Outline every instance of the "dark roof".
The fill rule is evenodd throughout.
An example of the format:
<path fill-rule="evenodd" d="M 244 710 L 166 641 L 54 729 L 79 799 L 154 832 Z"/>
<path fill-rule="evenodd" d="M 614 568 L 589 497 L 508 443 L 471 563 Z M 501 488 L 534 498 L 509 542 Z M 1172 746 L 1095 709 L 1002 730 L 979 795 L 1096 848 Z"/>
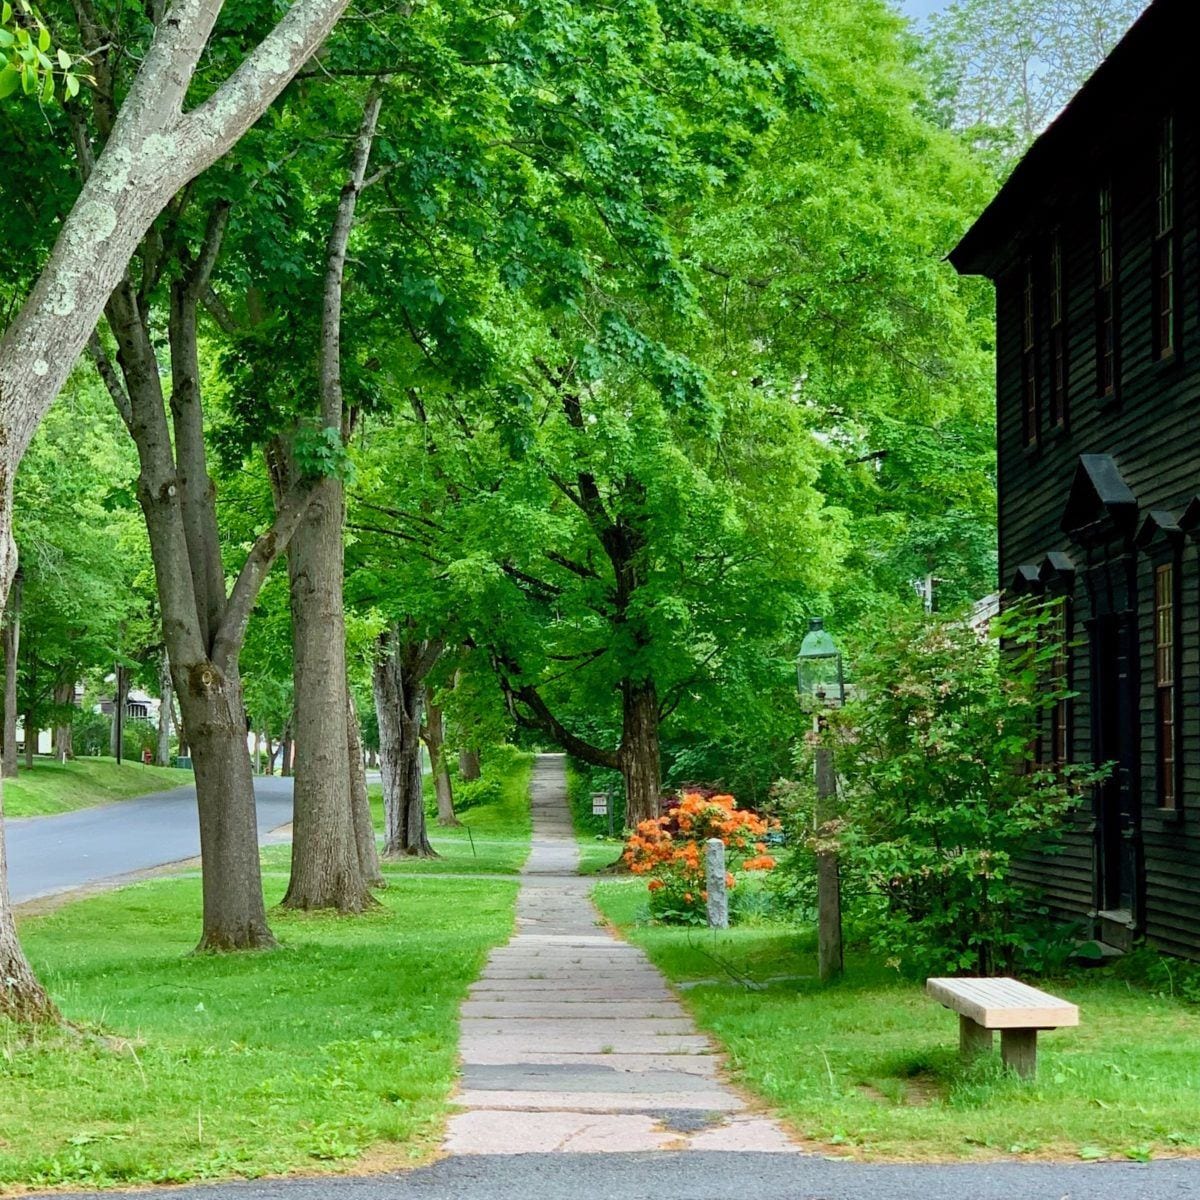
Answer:
<path fill-rule="evenodd" d="M 1082 168 L 1088 172 L 1096 143 L 1112 146 L 1114 131 L 1140 109 L 1156 103 L 1161 93 L 1181 83 L 1185 47 L 1193 44 L 1190 16 L 1195 19 L 1195 0 L 1155 0 L 1055 120 L 1030 147 L 999 192 L 948 257 L 959 273 L 994 275 L 1014 235 L 1039 203 L 1047 201 L 1060 183 L 1075 184 Z"/>
<path fill-rule="evenodd" d="M 1130 532 L 1136 520 L 1139 506 L 1136 497 L 1126 483 L 1113 457 L 1101 454 L 1080 454 L 1060 527 L 1076 542 L 1085 545 L 1101 541 L 1120 534 Z"/>

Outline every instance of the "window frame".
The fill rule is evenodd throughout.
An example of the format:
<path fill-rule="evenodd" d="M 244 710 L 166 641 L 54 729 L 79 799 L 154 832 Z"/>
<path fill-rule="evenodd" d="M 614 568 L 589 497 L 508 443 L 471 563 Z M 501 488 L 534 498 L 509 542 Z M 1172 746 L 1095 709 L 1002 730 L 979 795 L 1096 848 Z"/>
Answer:
<path fill-rule="evenodd" d="M 1152 248 L 1151 312 L 1152 316 L 1152 353 L 1156 362 L 1170 362 L 1177 357 L 1180 331 L 1180 296 L 1178 279 L 1180 254 L 1177 219 L 1178 201 L 1178 165 L 1175 120 L 1172 112 L 1162 116 L 1157 143 L 1156 174 L 1155 230 Z"/>
<path fill-rule="evenodd" d="M 1157 808 L 1169 814 L 1180 810 L 1182 800 L 1181 711 L 1180 670 L 1182 627 L 1180 616 L 1180 582 L 1179 555 L 1173 555 L 1153 562 L 1152 642 L 1153 652 L 1152 680 L 1154 693 L 1154 745 Z"/>

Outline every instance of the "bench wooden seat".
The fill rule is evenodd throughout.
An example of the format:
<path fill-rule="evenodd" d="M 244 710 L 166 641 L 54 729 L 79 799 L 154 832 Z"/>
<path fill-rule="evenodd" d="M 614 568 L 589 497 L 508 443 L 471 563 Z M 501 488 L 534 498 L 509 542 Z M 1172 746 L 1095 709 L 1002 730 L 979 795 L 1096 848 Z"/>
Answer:
<path fill-rule="evenodd" d="M 1001 1050 L 1003 1061 L 1022 1077 L 1032 1077 L 1036 1072 L 1036 1046 L 1038 1030 L 1077 1026 L 1079 1022 L 1078 1006 L 1011 978 L 932 978 L 927 980 L 927 994 L 960 1016 L 960 1051 L 966 1058 L 994 1049 L 993 1030 L 1001 1030 Z"/>

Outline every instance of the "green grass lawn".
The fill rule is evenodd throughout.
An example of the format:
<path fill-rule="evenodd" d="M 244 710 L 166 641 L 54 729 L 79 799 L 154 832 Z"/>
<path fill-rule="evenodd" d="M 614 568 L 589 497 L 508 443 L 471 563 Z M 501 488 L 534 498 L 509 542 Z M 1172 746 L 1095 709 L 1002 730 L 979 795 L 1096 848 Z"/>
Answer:
<path fill-rule="evenodd" d="M 42 1035 L 33 1040 L 0 1020 L 0 1192 L 7 1186 L 99 1186 L 346 1169 L 362 1164 L 382 1170 L 427 1157 L 437 1145 L 455 1078 L 458 1005 L 491 947 L 510 936 L 517 885 L 515 880 L 445 878 L 407 863 L 384 865 L 389 886 L 378 893 L 381 908 L 364 917 L 308 916 L 273 910 L 270 919 L 283 948 L 271 953 L 224 956 L 188 954 L 199 935 L 200 881 L 196 871 L 162 877 L 21 921 L 21 935 L 31 958 L 77 1033 Z M 529 825 L 526 760 L 508 776 L 503 803 L 474 810 L 475 828 L 486 832 L 492 870 L 504 869 L 527 853 Z M 264 851 L 264 876 L 269 902 L 277 902 L 286 887 L 288 846 Z"/>
<path fill-rule="evenodd" d="M 192 771 L 125 762 L 119 766 L 112 757 L 82 757 L 63 764 L 51 759 L 37 758 L 31 770 L 20 765 L 17 779 L 4 781 L 3 798 L 5 815 L 12 818 L 55 814 L 171 788 L 189 785 L 194 781 Z"/>
<path fill-rule="evenodd" d="M 767 922 L 719 933 L 644 925 L 645 893 L 643 881 L 600 882 L 595 891 L 599 906 L 674 980 L 715 980 L 682 993 L 698 1022 L 725 1046 L 735 1081 L 769 1102 L 806 1140 L 837 1153 L 916 1160 L 991 1157 L 1131 1158 L 1200 1152 L 1200 1011 L 1168 997 L 1161 998 L 1106 971 L 1080 972 L 1044 986 L 1081 1006 L 1081 1027 L 1041 1034 L 1038 1079 L 1026 1084 L 1002 1072 L 997 1059 L 966 1068 L 957 1059 L 957 1018 L 879 962 L 850 955 L 845 980 L 827 989 L 817 984 L 813 938 L 807 932 Z M 798 976 L 757 990 L 750 984 L 781 976 Z"/>

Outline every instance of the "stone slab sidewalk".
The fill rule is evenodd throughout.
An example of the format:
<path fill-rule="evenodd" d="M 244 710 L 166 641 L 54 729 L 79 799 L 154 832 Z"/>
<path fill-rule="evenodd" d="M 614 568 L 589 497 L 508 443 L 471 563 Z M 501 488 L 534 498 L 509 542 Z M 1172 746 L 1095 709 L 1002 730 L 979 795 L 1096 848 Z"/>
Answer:
<path fill-rule="evenodd" d="M 719 1058 L 644 953 L 605 931 L 588 896 L 592 882 L 577 875 L 579 857 L 567 806 L 564 758 L 546 754 L 537 759 L 532 781 L 533 849 L 523 872 L 517 908 L 517 934 L 494 953 L 462 1008 L 460 1112 L 451 1119 L 444 1150 L 455 1155 L 704 1150 L 790 1153 L 798 1150 L 778 1124 L 750 1110 L 744 1100 L 721 1082 Z"/>

